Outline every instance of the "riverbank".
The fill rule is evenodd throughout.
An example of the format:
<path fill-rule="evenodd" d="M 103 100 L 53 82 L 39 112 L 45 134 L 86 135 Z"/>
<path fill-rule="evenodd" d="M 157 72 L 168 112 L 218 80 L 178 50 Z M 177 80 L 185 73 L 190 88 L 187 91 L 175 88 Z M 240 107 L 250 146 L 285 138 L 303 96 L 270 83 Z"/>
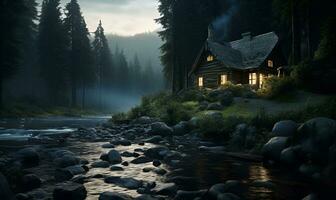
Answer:
<path fill-rule="evenodd" d="M 0 169 L 6 176 L 14 193 L 21 199 L 28 199 L 32 197 L 36 199 L 45 199 L 49 198 L 60 199 L 71 196 L 71 199 L 112 199 L 116 198 L 128 200 L 133 199 L 179 199 L 183 200 L 199 198 L 204 199 L 215 199 L 227 197 L 252 200 L 263 199 L 277 200 L 284 199 L 300 199 L 312 192 L 313 185 L 307 184 L 304 178 L 299 176 L 295 173 L 275 167 L 265 169 L 259 159 L 253 160 L 240 156 L 228 154 L 226 146 L 215 141 L 205 140 L 198 133 L 180 134 L 173 133 L 170 128 L 161 123 L 157 123 L 155 119 L 142 118 L 129 124 L 117 125 L 106 124 L 102 127 L 88 128 L 82 128 L 69 133 L 33 139 L 28 146 L 22 146 L 15 149 L 1 148 L 1 156 Z"/>

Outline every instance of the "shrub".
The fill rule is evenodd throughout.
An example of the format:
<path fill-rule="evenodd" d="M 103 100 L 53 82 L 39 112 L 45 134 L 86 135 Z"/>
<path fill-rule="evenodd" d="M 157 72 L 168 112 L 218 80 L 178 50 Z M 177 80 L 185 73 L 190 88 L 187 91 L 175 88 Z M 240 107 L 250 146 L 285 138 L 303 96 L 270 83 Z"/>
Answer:
<path fill-rule="evenodd" d="M 117 124 L 121 122 L 126 121 L 129 119 L 127 114 L 125 113 L 116 113 L 118 114 L 114 114 L 112 117 L 111 122 L 115 124 Z"/>
<path fill-rule="evenodd" d="M 204 96 L 205 91 L 204 90 L 194 89 L 188 89 L 186 90 L 185 90 L 178 96 L 179 100 L 183 102 L 188 101 L 201 101 L 205 99 L 205 94 Z"/>
<path fill-rule="evenodd" d="M 193 113 L 193 108 L 189 106 L 187 105 L 189 104 L 183 104 L 179 102 L 174 101 L 170 101 L 165 107 L 164 113 L 162 113 L 161 119 L 169 125 L 174 125 L 180 122 L 181 121 L 187 121 L 192 117 Z"/>
<path fill-rule="evenodd" d="M 255 97 L 255 93 L 249 85 L 235 84 L 229 82 L 224 85 L 221 86 L 220 89 L 225 90 L 232 92 L 233 96 L 240 97 Z"/>
<path fill-rule="evenodd" d="M 263 97 L 272 99 L 278 97 L 292 93 L 296 88 L 293 79 L 289 77 L 282 78 L 274 77 L 270 77 L 265 80 L 265 83 L 264 88 L 258 91 L 258 94 Z"/>

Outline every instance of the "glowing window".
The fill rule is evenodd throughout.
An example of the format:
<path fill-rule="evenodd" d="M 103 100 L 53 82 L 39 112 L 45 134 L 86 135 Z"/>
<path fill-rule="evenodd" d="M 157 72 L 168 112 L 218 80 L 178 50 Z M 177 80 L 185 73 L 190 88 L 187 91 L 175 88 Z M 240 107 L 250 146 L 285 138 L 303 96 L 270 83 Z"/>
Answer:
<path fill-rule="evenodd" d="M 262 88 L 263 86 L 264 80 L 264 76 L 265 75 L 261 74 L 259 76 L 259 88 Z"/>
<path fill-rule="evenodd" d="M 249 73 L 249 84 L 252 85 L 256 85 L 257 83 L 257 73 Z"/>
<path fill-rule="evenodd" d="M 199 87 L 203 87 L 204 83 L 203 82 L 203 77 L 199 77 L 198 80 L 198 85 Z"/>
<path fill-rule="evenodd" d="M 207 57 L 207 61 L 210 62 L 214 60 L 214 56 L 210 55 Z"/>
<path fill-rule="evenodd" d="M 228 80 L 228 76 L 226 74 L 222 74 L 220 77 L 220 85 L 225 85 L 226 84 Z"/>
<path fill-rule="evenodd" d="M 273 66 L 273 61 L 272 60 L 268 60 L 267 65 L 267 66 L 272 68 Z"/>

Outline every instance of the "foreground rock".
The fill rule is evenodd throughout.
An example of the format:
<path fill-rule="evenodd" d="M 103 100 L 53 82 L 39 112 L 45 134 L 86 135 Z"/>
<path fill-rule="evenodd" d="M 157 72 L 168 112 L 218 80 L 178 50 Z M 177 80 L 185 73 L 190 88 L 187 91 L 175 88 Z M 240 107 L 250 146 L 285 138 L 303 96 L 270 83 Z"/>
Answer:
<path fill-rule="evenodd" d="M 3 199 L 14 200 L 15 198 L 11 190 L 6 178 L 2 175 L 1 171 L 0 173 L 0 195 L 1 199 Z"/>
<path fill-rule="evenodd" d="M 56 186 L 53 192 L 53 198 L 56 200 L 82 200 L 86 199 L 87 193 L 87 192 L 84 186 L 80 184 L 71 182 L 65 182 L 67 183 L 60 184 Z"/>
<path fill-rule="evenodd" d="M 23 165 L 28 166 L 35 166 L 39 164 L 40 158 L 39 154 L 37 152 L 34 148 L 25 148 L 20 150 L 16 153 L 16 157 Z"/>
<path fill-rule="evenodd" d="M 280 161 L 281 153 L 287 146 L 288 137 L 275 137 L 271 139 L 264 145 L 262 151 L 265 159 L 269 159 L 275 161 Z"/>
<path fill-rule="evenodd" d="M 131 178 L 123 178 L 115 176 L 110 176 L 108 177 L 107 177 L 103 180 L 107 183 L 111 183 L 119 186 L 122 187 L 129 189 L 137 189 L 141 187 L 143 183 L 144 182 Z"/>
<path fill-rule="evenodd" d="M 174 196 L 177 190 L 177 185 L 176 187 L 175 183 L 167 183 L 165 184 L 161 184 L 156 187 L 153 189 L 154 193 L 159 194 L 157 195 L 161 195 Z"/>
<path fill-rule="evenodd" d="M 173 133 L 173 129 L 169 127 L 169 126 L 162 122 L 156 122 L 152 124 L 151 125 L 151 129 L 150 133 L 154 135 L 160 135 L 165 137 L 167 136 L 171 136 Z"/>
<path fill-rule="evenodd" d="M 134 199 L 132 197 L 125 194 L 118 193 L 112 192 L 105 192 L 101 194 L 100 193 L 99 200 L 130 200 Z"/>
<path fill-rule="evenodd" d="M 122 158 L 118 151 L 114 150 L 110 150 L 107 155 L 107 157 L 108 161 L 112 164 L 118 164 L 122 162 Z"/>
<path fill-rule="evenodd" d="M 298 127 L 298 124 L 296 122 L 289 120 L 284 120 L 286 121 L 281 121 L 276 123 L 273 128 L 272 131 L 273 136 L 276 137 L 289 137 L 294 136 Z"/>
<path fill-rule="evenodd" d="M 40 187 L 42 182 L 41 179 L 34 174 L 30 174 L 23 176 L 22 181 L 22 189 L 25 191 L 29 191 Z"/>
<path fill-rule="evenodd" d="M 242 196 L 245 191 L 246 188 L 245 187 L 240 181 L 233 180 L 229 180 L 223 184 L 223 183 L 213 185 L 209 190 L 209 195 L 211 198 L 215 198 L 219 199 L 221 195 L 222 196 L 221 199 L 223 199 L 223 195 L 227 197 L 227 193 L 231 193 L 235 195 L 233 196 Z"/>

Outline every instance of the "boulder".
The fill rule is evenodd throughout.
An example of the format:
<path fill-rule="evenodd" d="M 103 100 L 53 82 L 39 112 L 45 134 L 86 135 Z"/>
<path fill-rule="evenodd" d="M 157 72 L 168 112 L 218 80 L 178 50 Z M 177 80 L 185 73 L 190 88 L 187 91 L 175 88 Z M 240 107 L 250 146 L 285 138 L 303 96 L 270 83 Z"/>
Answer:
<path fill-rule="evenodd" d="M 1 172 L 0 173 L 0 195 L 1 199 L 15 200 L 13 199 L 15 199 L 14 195 L 11 190 L 6 178 L 5 178 Z"/>
<path fill-rule="evenodd" d="M 122 162 L 122 160 L 121 156 L 118 151 L 114 150 L 110 150 L 107 155 L 108 155 L 108 161 L 112 164 L 118 164 Z"/>
<path fill-rule="evenodd" d="M 22 149 L 17 152 L 16 153 L 16 158 L 21 161 L 21 163 L 25 166 L 35 166 L 39 164 L 40 158 L 39 154 L 37 152 L 34 148 L 26 148 Z"/>
<path fill-rule="evenodd" d="M 136 119 L 131 122 L 131 124 L 144 124 L 142 125 L 150 124 L 156 121 L 157 121 L 157 119 L 151 118 L 147 116 L 143 116 L 141 117 Z"/>
<path fill-rule="evenodd" d="M 167 136 L 171 136 L 173 133 L 173 129 L 164 123 L 162 122 L 156 122 L 151 124 L 151 131 L 150 131 L 152 134 L 164 136 L 164 137 Z"/>
<path fill-rule="evenodd" d="M 40 178 L 34 174 L 28 174 L 22 177 L 22 179 L 21 186 L 23 190 L 24 191 L 29 191 L 40 187 L 42 182 Z"/>
<path fill-rule="evenodd" d="M 275 137 L 273 138 L 272 138 L 263 146 L 262 153 L 265 159 L 267 159 L 275 161 L 280 161 L 281 153 L 287 146 L 287 142 L 288 138 L 286 137 Z"/>
<path fill-rule="evenodd" d="M 125 157 L 139 157 L 139 155 L 140 154 L 136 153 L 132 152 L 134 153 L 126 151 L 120 154 L 122 155 L 120 156 Z"/>
<path fill-rule="evenodd" d="M 56 169 L 55 172 L 54 177 L 56 181 L 60 182 L 67 181 L 73 178 L 74 175 L 68 170 L 66 169 L 58 168 L 60 169 Z"/>
<path fill-rule="evenodd" d="M 53 192 L 53 196 L 54 200 L 82 200 L 86 199 L 87 193 L 87 192 L 84 186 L 80 184 L 72 182 L 66 182 L 56 186 Z"/>
<path fill-rule="evenodd" d="M 246 188 L 245 187 L 242 183 L 242 182 L 234 180 L 228 180 L 230 181 L 226 181 L 224 185 L 223 183 L 213 185 L 209 190 L 209 195 L 213 198 L 219 198 L 217 197 L 221 194 L 228 193 L 232 193 L 236 195 L 241 195 L 243 194 Z"/>
<path fill-rule="evenodd" d="M 280 159 L 283 164 L 285 164 L 289 166 L 296 166 L 300 164 L 299 161 L 297 154 L 296 149 L 295 147 L 290 147 L 285 149 L 281 152 L 281 154 Z"/>
<path fill-rule="evenodd" d="M 110 163 L 106 161 L 97 161 L 99 162 L 95 162 L 91 164 L 91 167 L 94 168 L 108 168 L 110 165 Z"/>
<path fill-rule="evenodd" d="M 233 103 L 234 97 L 232 92 L 230 91 L 227 91 L 223 92 L 224 93 L 218 95 L 217 99 L 223 107 L 229 106 Z"/>
<path fill-rule="evenodd" d="M 193 200 L 198 197 L 204 196 L 206 194 L 207 190 L 191 191 L 187 191 L 179 190 L 178 192 L 177 190 L 176 196 L 175 194 L 174 200 Z"/>
<path fill-rule="evenodd" d="M 136 189 L 140 188 L 143 184 L 143 182 L 135 179 L 133 178 L 123 178 L 116 176 L 109 176 L 104 179 L 105 183 L 111 183 L 119 186 L 122 187 L 129 189 Z"/>
<path fill-rule="evenodd" d="M 254 187 L 262 187 L 270 189 L 274 189 L 275 188 L 275 184 L 268 180 L 269 181 L 260 180 L 256 180 L 254 181 L 250 184 Z"/>
<path fill-rule="evenodd" d="M 150 158 L 157 159 L 161 160 L 162 159 L 169 153 L 169 149 L 167 147 L 163 146 L 159 146 L 155 147 L 145 150 L 144 154 L 146 154 L 144 155 Z"/>
<path fill-rule="evenodd" d="M 189 123 L 185 121 L 182 121 L 180 122 L 173 127 L 174 133 L 174 135 L 183 135 L 187 134 L 190 130 L 189 125 Z"/>
<path fill-rule="evenodd" d="M 273 127 L 272 131 L 272 135 L 275 137 L 290 137 L 294 136 L 297 130 L 298 126 L 299 125 L 295 122 L 291 120 L 283 120 L 285 121 L 280 121 L 276 123 Z"/>
<path fill-rule="evenodd" d="M 225 194 L 220 194 L 217 196 L 217 200 L 239 200 L 242 199 L 238 196 L 234 194 L 230 193 L 223 193 Z"/>
<path fill-rule="evenodd" d="M 134 199 L 132 197 L 125 194 L 118 193 L 114 192 L 104 192 L 100 194 L 99 199 L 100 200 L 130 200 Z"/>
<path fill-rule="evenodd" d="M 132 144 L 129 140 L 123 139 L 121 140 L 110 141 L 110 143 L 114 145 L 129 146 Z"/>
<path fill-rule="evenodd" d="M 176 187 L 175 183 L 163 183 L 165 184 L 161 184 L 154 188 L 153 191 L 155 194 L 160 195 L 174 196 L 177 190 L 177 185 Z"/>
<path fill-rule="evenodd" d="M 164 169 L 161 168 L 157 168 L 152 171 L 159 175 L 164 175 L 168 172 Z"/>
<path fill-rule="evenodd" d="M 153 163 L 153 164 L 155 167 L 159 167 L 161 164 L 162 163 L 158 160 L 154 160 Z"/>
<path fill-rule="evenodd" d="M 223 106 L 219 103 L 210 103 L 207 108 L 207 110 L 222 110 L 223 108 Z"/>
<path fill-rule="evenodd" d="M 112 144 L 108 143 L 107 144 L 103 144 L 102 147 L 103 148 L 112 148 L 116 147 Z"/>
<path fill-rule="evenodd" d="M 157 144 L 163 140 L 162 136 L 161 136 L 157 135 L 159 136 L 154 136 L 150 138 L 143 140 L 144 142 L 149 143 Z"/>
<path fill-rule="evenodd" d="M 195 116 L 196 117 L 192 117 L 188 122 L 188 123 L 191 128 L 197 128 L 200 120 L 200 118 Z"/>
<path fill-rule="evenodd" d="M 111 166 L 110 169 L 112 171 L 123 171 L 124 169 L 120 166 Z"/>
<path fill-rule="evenodd" d="M 82 174 L 86 172 L 85 167 L 81 165 L 73 165 L 75 166 L 70 166 L 65 168 L 65 169 L 70 171 L 73 175 L 77 175 Z"/>
<path fill-rule="evenodd" d="M 58 168 L 59 167 L 62 168 L 70 166 L 77 165 L 80 163 L 80 159 L 72 155 L 65 155 L 63 156 L 55 159 L 54 162 Z"/>
<path fill-rule="evenodd" d="M 130 162 L 133 164 L 141 164 L 151 162 L 154 160 L 145 156 L 141 156 L 137 158 L 136 158 Z"/>
<path fill-rule="evenodd" d="M 201 110 L 202 111 L 207 109 L 209 104 L 209 102 L 207 101 L 203 101 L 199 103 L 199 110 Z"/>

